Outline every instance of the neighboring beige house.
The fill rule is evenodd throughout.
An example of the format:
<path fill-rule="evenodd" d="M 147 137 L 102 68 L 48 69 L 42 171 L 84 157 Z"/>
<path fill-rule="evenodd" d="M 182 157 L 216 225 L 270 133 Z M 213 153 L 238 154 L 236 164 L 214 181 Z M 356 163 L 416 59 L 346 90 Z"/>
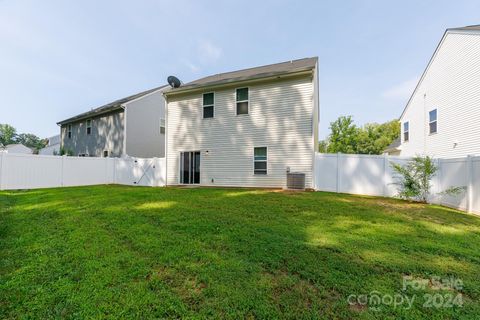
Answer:
<path fill-rule="evenodd" d="M 10 144 L 5 146 L 4 150 L 9 153 L 20 154 L 33 154 L 33 150 L 27 147 L 22 144 Z"/>
<path fill-rule="evenodd" d="M 457 28 L 447 29 L 431 59 L 400 118 L 401 126 L 401 144 L 398 148 L 402 156 L 409 156 L 424 154 L 441 158 L 447 158 L 464 157 L 470 155 L 480 155 L 480 25 Z"/>
<path fill-rule="evenodd" d="M 314 188 L 314 160 L 318 137 L 319 102 L 318 97 L 318 59 L 314 57 L 214 75 L 184 84 L 177 88 L 171 88 L 163 92 L 166 98 L 167 140 L 166 163 L 167 169 L 167 185 L 197 184 L 207 186 L 278 187 L 285 187 L 287 171 L 304 173 L 306 188 Z"/>
<path fill-rule="evenodd" d="M 402 139 L 398 138 L 394 140 L 384 151 L 385 154 L 393 156 L 397 156 L 400 155 L 401 152 L 399 148 L 401 144 L 401 140 Z"/>
<path fill-rule="evenodd" d="M 166 86 L 161 86 L 113 102 L 59 122 L 57 124 L 61 126 L 61 146 L 65 151 L 77 156 L 110 157 L 117 157 L 130 156 L 147 158 L 154 157 L 164 157 L 165 153 L 165 101 L 162 93 Z"/>

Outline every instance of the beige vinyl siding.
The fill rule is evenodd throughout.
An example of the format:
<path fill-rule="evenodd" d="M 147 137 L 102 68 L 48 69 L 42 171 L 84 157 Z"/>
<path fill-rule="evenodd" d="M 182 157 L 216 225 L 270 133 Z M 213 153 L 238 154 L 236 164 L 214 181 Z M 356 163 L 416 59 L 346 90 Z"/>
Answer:
<path fill-rule="evenodd" d="M 406 109 L 402 119 L 402 137 L 401 156 L 409 156 L 425 153 L 436 157 L 447 158 L 461 157 L 469 155 L 480 154 L 480 48 L 480 34 L 476 32 L 465 32 L 449 31 L 446 35 Z M 437 133 L 429 135 L 429 117 L 428 112 L 437 108 Z M 403 125 L 404 121 L 409 121 L 409 142 L 403 143 Z"/>
<path fill-rule="evenodd" d="M 200 177 L 202 185 L 259 187 L 286 187 L 286 166 L 290 167 L 292 172 L 305 172 L 307 188 L 312 186 L 313 157 L 313 137 L 312 133 L 313 113 L 313 76 L 305 76 L 301 78 L 277 81 L 249 86 L 249 115 L 236 115 L 236 100 L 235 87 L 215 91 L 215 118 L 206 119 L 202 117 L 202 92 L 180 97 L 169 97 L 167 109 L 167 184 L 172 185 L 179 183 L 179 156 L 181 151 L 201 151 L 201 169 Z M 254 175 L 253 164 L 254 147 L 268 147 L 268 175 Z"/>

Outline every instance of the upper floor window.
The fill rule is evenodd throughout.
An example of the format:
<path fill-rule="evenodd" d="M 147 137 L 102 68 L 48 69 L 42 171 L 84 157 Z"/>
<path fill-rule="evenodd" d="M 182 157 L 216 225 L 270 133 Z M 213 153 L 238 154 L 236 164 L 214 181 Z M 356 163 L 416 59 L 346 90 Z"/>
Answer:
<path fill-rule="evenodd" d="M 409 122 L 404 122 L 403 125 L 403 132 L 404 142 L 410 141 L 409 140 Z"/>
<path fill-rule="evenodd" d="M 92 121 L 93 120 L 90 119 L 86 120 L 86 134 L 89 135 L 91 134 L 92 128 Z"/>
<path fill-rule="evenodd" d="M 267 147 L 255 147 L 254 150 L 254 174 L 259 175 L 257 174 L 266 175 L 267 173 Z"/>
<path fill-rule="evenodd" d="M 437 109 L 436 109 L 429 111 L 429 133 L 432 134 L 437 132 Z"/>
<path fill-rule="evenodd" d="M 211 93 L 207 93 L 203 94 L 203 118 L 213 118 L 214 116 L 214 94 L 212 91 Z"/>
<path fill-rule="evenodd" d="M 236 111 L 237 115 L 246 114 L 250 113 L 249 112 L 249 89 L 247 88 L 239 88 L 241 89 L 236 89 Z"/>
<path fill-rule="evenodd" d="M 70 123 L 67 127 L 67 135 L 70 140 L 72 136 L 72 126 Z"/>
<path fill-rule="evenodd" d="M 165 134 L 165 119 L 160 119 L 160 134 Z"/>

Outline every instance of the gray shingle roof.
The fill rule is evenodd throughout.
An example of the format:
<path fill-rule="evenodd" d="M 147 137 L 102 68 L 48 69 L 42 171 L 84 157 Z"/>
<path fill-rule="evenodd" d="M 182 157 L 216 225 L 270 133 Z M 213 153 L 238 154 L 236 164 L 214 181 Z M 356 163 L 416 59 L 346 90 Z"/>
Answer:
<path fill-rule="evenodd" d="M 134 100 L 151 93 L 160 89 L 168 87 L 168 85 L 164 85 L 159 87 L 158 87 L 138 93 L 109 103 L 91 110 L 87 112 L 82 113 L 70 118 L 69 118 L 56 123 L 60 125 L 76 121 L 106 113 L 120 109 L 122 105 L 130 101 Z"/>
<path fill-rule="evenodd" d="M 390 145 L 386 147 L 385 151 L 394 150 L 398 148 L 399 146 L 400 148 L 401 142 L 400 137 L 399 137 L 395 139 Z"/>
<path fill-rule="evenodd" d="M 450 28 L 446 30 L 475 30 L 480 31 L 480 25 L 472 25 L 468 26 L 462 27 Z"/>
<path fill-rule="evenodd" d="M 165 91 L 167 93 L 182 91 L 186 89 L 191 89 L 214 85 L 219 85 L 233 82 L 269 77 L 281 74 L 297 72 L 310 70 L 314 68 L 318 60 L 318 57 L 314 57 L 310 58 L 306 58 L 284 62 L 274 64 L 251 68 L 236 71 L 217 74 L 198 79 L 187 83 L 175 89 L 171 88 Z"/>

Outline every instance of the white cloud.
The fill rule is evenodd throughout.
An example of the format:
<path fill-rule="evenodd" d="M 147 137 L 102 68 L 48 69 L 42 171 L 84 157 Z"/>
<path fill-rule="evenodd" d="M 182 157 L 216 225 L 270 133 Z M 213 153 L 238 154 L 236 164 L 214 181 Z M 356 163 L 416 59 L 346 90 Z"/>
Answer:
<path fill-rule="evenodd" d="M 200 68 L 195 64 L 189 61 L 186 61 L 184 62 L 185 64 L 191 71 L 192 72 L 196 73 L 196 72 L 200 71 Z"/>
<path fill-rule="evenodd" d="M 198 47 L 199 55 L 199 56 L 203 62 L 214 62 L 218 60 L 222 55 L 223 52 L 222 48 L 221 48 L 214 44 L 210 41 L 206 40 L 201 40 Z"/>
<path fill-rule="evenodd" d="M 414 77 L 385 90 L 382 94 L 383 98 L 396 99 L 407 99 L 410 97 L 418 82 L 418 77 Z"/>

